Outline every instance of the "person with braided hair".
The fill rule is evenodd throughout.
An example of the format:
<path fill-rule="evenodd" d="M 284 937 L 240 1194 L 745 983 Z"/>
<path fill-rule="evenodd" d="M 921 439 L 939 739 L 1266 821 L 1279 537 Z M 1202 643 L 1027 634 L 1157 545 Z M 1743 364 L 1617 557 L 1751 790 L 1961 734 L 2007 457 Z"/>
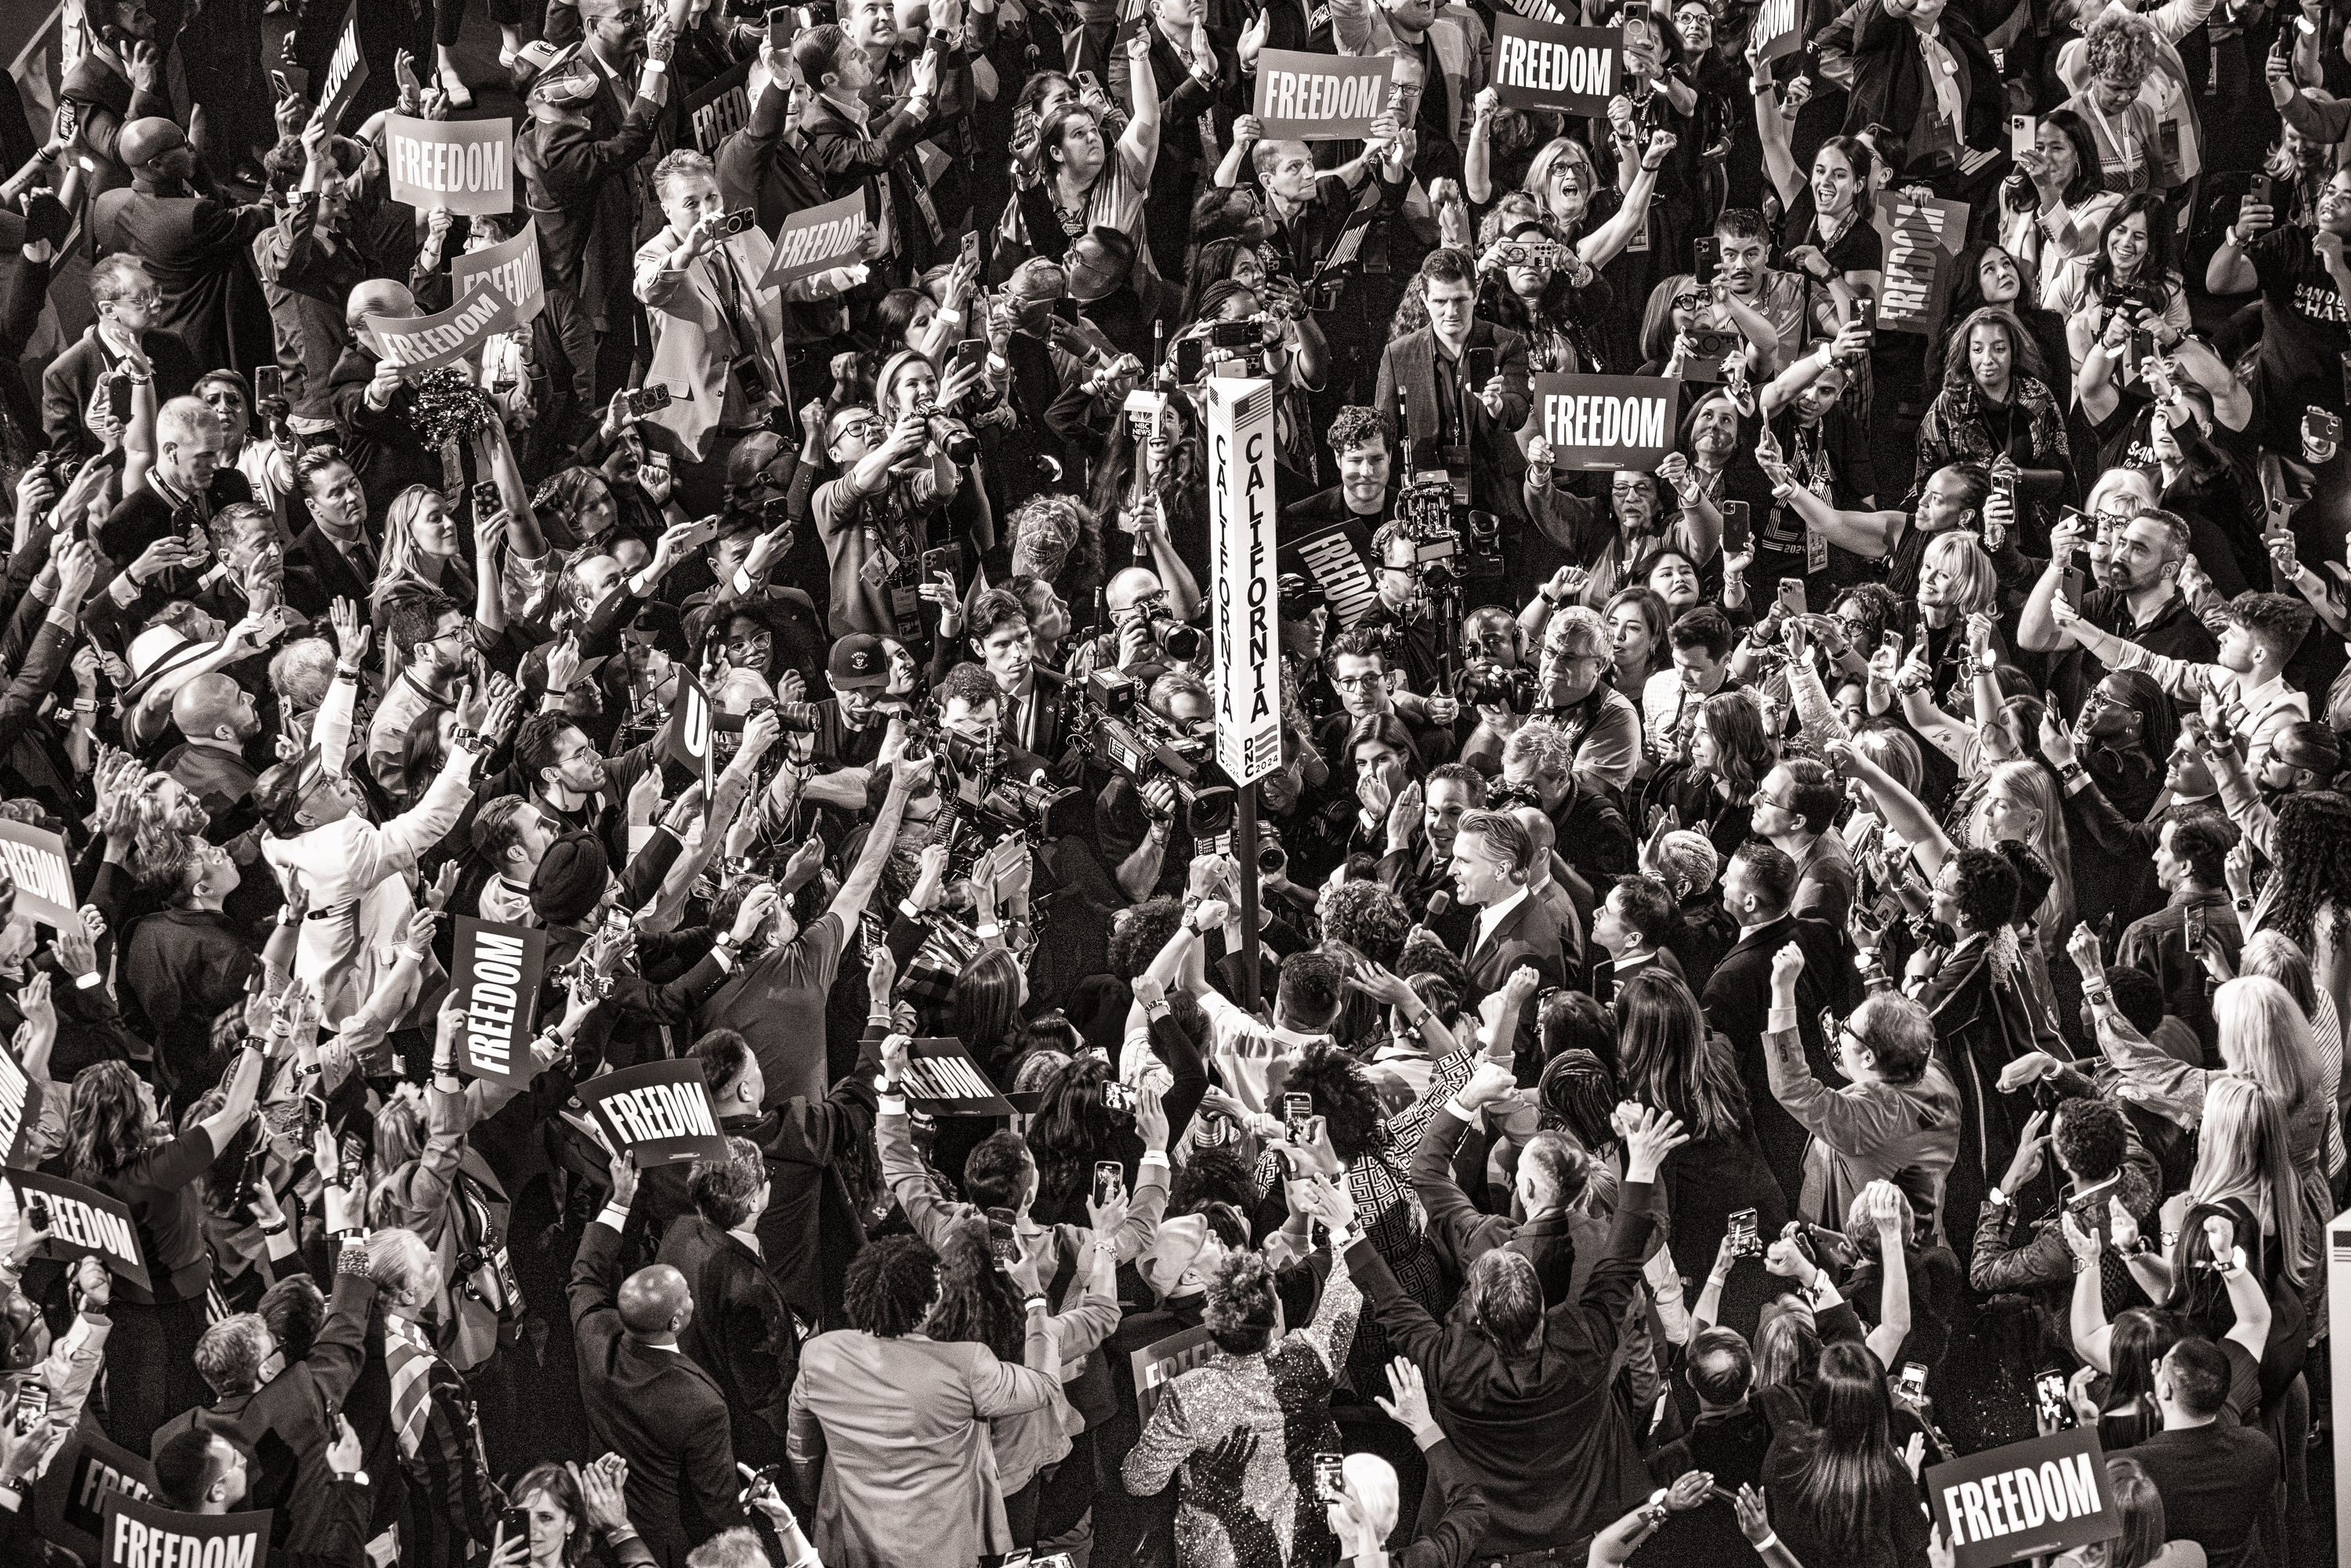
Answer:
<path fill-rule="evenodd" d="M 2308 955 L 2318 990 L 2331 998 L 2339 1019 L 2351 1013 L 2351 798 L 2336 790 L 2294 792 L 2278 806 L 2269 844 L 2274 870 L 2249 923 L 2249 930 L 2277 930 L 2295 942 Z"/>

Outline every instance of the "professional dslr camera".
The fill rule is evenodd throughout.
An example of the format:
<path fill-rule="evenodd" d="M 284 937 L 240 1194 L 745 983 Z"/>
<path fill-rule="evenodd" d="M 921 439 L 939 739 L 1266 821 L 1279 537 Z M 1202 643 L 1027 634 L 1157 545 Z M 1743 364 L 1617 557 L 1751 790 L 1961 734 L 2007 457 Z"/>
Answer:
<path fill-rule="evenodd" d="M 1118 771 L 1139 786 L 1159 778 L 1169 779 L 1178 800 L 1186 807 L 1188 825 L 1196 838 L 1228 830 L 1237 794 L 1215 759 L 1212 741 L 1183 733 L 1144 702 L 1142 685 L 1120 671 L 1097 669 L 1089 674 L 1073 724 L 1073 740 L 1094 761 Z"/>
<path fill-rule="evenodd" d="M 934 398 L 925 397 L 915 401 L 912 406 L 924 419 L 931 441 L 958 466 L 968 466 L 978 458 L 980 448 L 976 437 L 963 420 L 939 410 Z"/>
<path fill-rule="evenodd" d="M 1501 706 L 1521 716 L 1531 712 L 1535 706 L 1535 671 L 1522 664 L 1507 666 L 1485 659 L 1468 664 L 1458 679 L 1454 695 L 1458 702 L 1471 707 Z"/>
<path fill-rule="evenodd" d="M 932 713 L 914 717 L 901 755 L 911 762 L 935 756 L 939 762 L 936 786 L 944 794 L 954 821 L 947 832 L 950 880 L 966 876 L 983 852 L 1014 832 L 1023 833 L 1033 842 L 1066 837 L 1082 829 L 1082 808 L 1076 790 L 1017 779 L 1009 770 L 1010 761 L 999 730 L 992 729 L 981 740 L 939 725 Z"/>
<path fill-rule="evenodd" d="M 1279 319 L 1261 312 L 1239 320 L 1207 322 L 1206 333 L 1194 331 L 1175 343 L 1176 382 L 1189 387 L 1208 373 L 1208 367 L 1221 363 L 1236 364 L 1244 377 L 1258 378 L 1266 375 L 1265 349 L 1279 338 Z"/>

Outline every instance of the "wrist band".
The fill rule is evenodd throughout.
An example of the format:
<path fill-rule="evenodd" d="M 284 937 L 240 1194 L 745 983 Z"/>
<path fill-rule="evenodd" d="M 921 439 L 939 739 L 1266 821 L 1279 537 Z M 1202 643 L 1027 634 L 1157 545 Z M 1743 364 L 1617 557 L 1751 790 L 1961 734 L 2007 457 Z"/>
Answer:
<path fill-rule="evenodd" d="M 1770 1532 L 1762 1541 L 1750 1543 L 1759 1553 L 1764 1553 L 1778 1544 L 1778 1538 L 1775 1532 Z"/>

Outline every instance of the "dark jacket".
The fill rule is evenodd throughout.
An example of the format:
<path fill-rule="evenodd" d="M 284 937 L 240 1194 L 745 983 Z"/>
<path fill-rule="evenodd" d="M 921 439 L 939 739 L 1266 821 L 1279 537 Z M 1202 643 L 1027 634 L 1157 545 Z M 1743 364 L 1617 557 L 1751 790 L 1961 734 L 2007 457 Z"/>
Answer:
<path fill-rule="evenodd" d="M 120 360 L 104 342 L 94 324 L 42 371 L 42 427 L 52 447 L 85 458 L 98 455 L 101 445 L 85 424 L 84 414 L 101 374 L 117 368 Z M 154 373 L 157 404 L 191 392 L 199 365 L 182 339 L 171 331 L 152 328 L 141 334 L 141 344 Z"/>
<path fill-rule="evenodd" d="M 438 451 L 424 447 L 410 423 L 416 394 L 405 385 L 394 392 L 381 412 L 369 406 L 365 394 L 381 358 L 363 342 L 355 340 L 346 347 L 330 377 L 335 413 L 340 430 L 340 447 L 362 482 L 369 499 L 369 523 L 378 528 L 392 500 L 410 484 L 423 484 L 438 490 L 444 481 Z"/>
<path fill-rule="evenodd" d="M 1782 1193 L 1801 1193 L 1807 1132 L 1773 1097 L 1763 1041 L 1770 1009 L 1771 962 L 1779 949 L 1794 940 L 1807 957 L 1797 990 L 1799 1032 L 1813 1075 L 1826 1083 L 1838 1081 L 1828 1043 L 1822 1036 L 1818 1017 L 1823 1008 L 1836 1005 L 1840 1014 L 1858 1000 L 1858 984 L 1849 962 L 1842 932 L 1823 923 L 1786 915 L 1738 940 L 1715 967 L 1700 998 L 1710 1026 L 1728 1037 L 1736 1051 L 1762 1152 Z"/>
<path fill-rule="evenodd" d="M 1506 384 L 1499 417 L 1489 414 L 1478 397 L 1479 387 L 1464 387 L 1458 400 L 1468 427 L 1456 433 L 1456 439 L 1468 447 L 1471 507 L 1512 517 L 1524 517 L 1520 486 L 1526 465 L 1514 435 L 1526 421 L 1531 404 L 1525 338 L 1476 317 L 1466 341 L 1465 351 L 1489 349 Z M 1398 387 L 1404 389 L 1406 425 L 1414 439 L 1415 467 L 1422 471 L 1447 466 L 1432 442 L 1440 426 L 1437 400 L 1439 355 L 1431 329 L 1425 328 L 1390 341 L 1380 360 L 1374 405 L 1395 446 Z"/>
<path fill-rule="evenodd" d="M 1482 1482 L 1489 1514 L 1478 1551 L 1493 1557 L 1567 1546 L 1616 1519 L 1651 1490 L 1627 1423 L 1611 1395 L 1611 1364 L 1621 1322 L 1639 1282 L 1641 1256 L 1653 1227 L 1649 1183 L 1627 1183 L 1611 1226 L 1607 1248 L 1579 1296 L 1546 1310 L 1538 1345 L 1529 1352 L 1504 1353 L 1460 1311 L 1441 1325 L 1398 1286 L 1374 1246 L 1363 1240 L 1348 1250 L 1345 1262 L 1375 1312 L 1391 1344 L 1424 1371 L 1439 1424 Z M 1421 1505 L 1434 1518 L 1444 1511 L 1433 1485 Z"/>
<path fill-rule="evenodd" d="M 314 521 L 298 536 L 285 556 L 285 595 L 287 602 L 315 621 L 328 617 L 334 599 L 344 597 L 363 609 L 368 603 L 373 583 L 362 580 L 351 563 Z"/>
<path fill-rule="evenodd" d="M 627 276 L 633 232 L 628 216 L 632 188 L 630 171 L 651 148 L 658 108 L 651 100 L 639 97 L 632 100 L 618 131 L 601 135 L 593 123 L 534 121 L 516 142 L 516 163 L 523 178 L 525 204 L 538 229 L 548 287 L 580 293 L 584 265 L 592 247 L 600 260 L 600 276 Z"/>
<path fill-rule="evenodd" d="M 757 1467 L 784 1463 L 789 1396 L 798 1365 L 798 1342 L 790 1309 L 758 1252 L 698 1212 L 679 1216 L 663 1239 L 657 1261 L 676 1268 L 685 1278 L 695 1303 L 695 1316 L 678 1344 L 718 1387 L 726 1403 L 735 1453 L 740 1461 Z"/>
<path fill-rule="evenodd" d="M 617 1304 L 619 1234 L 599 1220 L 589 1225 L 579 1249 L 569 1293 L 581 1392 L 593 1441 L 628 1459 L 626 1498 L 629 1517 L 664 1568 L 679 1568 L 692 1547 L 742 1521 L 726 1400 L 712 1376 L 681 1350 L 650 1345 L 622 1327 Z"/>
<path fill-rule="evenodd" d="M 180 335 L 203 366 L 232 369 L 244 377 L 257 364 L 276 364 L 274 336 L 268 309 L 253 270 L 249 248 L 256 237 L 274 225 L 276 213 L 265 204 L 233 205 L 174 183 L 162 191 L 142 174 L 126 190 L 107 191 L 93 204 L 92 233 L 100 255 L 127 251 L 141 257 L 162 293 L 154 324 Z"/>

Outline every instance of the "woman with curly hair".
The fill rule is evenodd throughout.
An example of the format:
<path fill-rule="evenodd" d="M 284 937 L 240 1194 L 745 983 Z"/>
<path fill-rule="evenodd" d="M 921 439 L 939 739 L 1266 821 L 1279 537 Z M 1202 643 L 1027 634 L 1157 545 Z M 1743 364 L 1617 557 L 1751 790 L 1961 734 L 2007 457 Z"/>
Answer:
<path fill-rule="evenodd" d="M 1015 1260 L 1015 1269 L 1000 1267 L 990 1249 L 988 1221 L 969 1213 L 952 1226 L 939 1251 L 939 1297 L 924 1327 L 925 1337 L 938 1343 L 980 1343 L 1008 1365 L 1019 1361 L 1028 1330 L 1023 1298 L 1036 1281 L 1037 1259 Z M 1092 1482 L 1091 1455 L 1074 1455 L 1071 1430 L 1083 1427 L 1061 1389 L 1041 1408 L 995 1417 L 988 1425 L 1008 1524 L 1016 1546 L 1033 1546 L 1054 1468 L 1074 1460 Z M 1070 1307 L 1050 1319 L 1064 1365 L 1076 1365 L 1110 1337 L 1119 1325 L 1116 1250 L 1097 1245 L 1089 1249 L 1090 1271 L 1082 1293 L 1073 1292 Z M 1097 1235 L 1116 1228 L 1117 1215 L 1106 1211 L 1094 1222 Z"/>
<path fill-rule="evenodd" d="M 1272 1266 L 1261 1253 L 1227 1252 L 1207 1270 L 1203 1319 L 1217 1354 L 1168 1382 L 1121 1471 L 1128 1493 L 1154 1495 L 1176 1479 L 1179 1484 L 1175 1535 L 1177 1568 L 1282 1568 L 1283 1563 L 1328 1562 L 1332 1546 L 1309 1456 L 1343 1448 L 1330 1413 L 1331 1396 L 1357 1330 L 1363 1298 L 1342 1253 L 1336 1250 L 1311 1322 L 1288 1330 Z M 1201 1496 L 1200 1473 L 1210 1454 L 1239 1433 L 1255 1434 L 1256 1445 L 1236 1490 L 1212 1489 L 1208 1499 Z M 1264 1546 L 1244 1558 L 1228 1519 L 1207 1504 L 1212 1499 L 1272 1525 L 1274 1561 L 1258 1561 Z"/>
<path fill-rule="evenodd" d="M 2308 955 L 2317 988 L 2332 1000 L 2339 1019 L 2351 1019 L 2351 798 L 2335 790 L 2294 791 L 2278 806 L 2268 846 L 2274 870 L 2260 898 L 2253 923 L 2258 928 L 2279 930 Z"/>
<path fill-rule="evenodd" d="M 1687 1131 L 1688 1141 L 1668 1156 L 1659 1174 L 1658 1186 L 1672 1217 L 1670 1243 L 1677 1270 L 1686 1276 L 1704 1277 L 1712 1266 L 1733 1210 L 1753 1208 L 1761 1235 L 1776 1236 L 1789 1217 L 1788 1205 L 1757 1140 L 1747 1088 L 1728 1040 L 1709 1030 L 1697 999 L 1678 976 L 1646 965 L 1626 978 L 1614 999 L 1624 1098 L 1671 1113 Z M 1742 1329 L 1753 1322 L 1761 1303 L 1760 1295 L 1735 1305 L 1725 1320 Z"/>
<path fill-rule="evenodd" d="M 1703 700 L 1690 723 L 1688 762 L 1667 772 L 1652 789 L 1650 800 L 1673 809 L 1682 825 L 1705 832 L 1726 861 L 1751 832 L 1752 804 L 1757 785 L 1773 765 L 1773 754 L 1762 723 L 1756 693 L 1748 687 L 1720 692 Z"/>
<path fill-rule="evenodd" d="M 151 1281 L 146 1287 L 118 1278 L 110 1311 L 120 1333 L 109 1355 L 108 1436 L 134 1452 L 148 1451 L 154 1430 L 175 1414 L 205 1401 L 208 1393 L 193 1364 L 194 1348 L 206 1325 L 205 1302 L 213 1269 L 204 1239 L 200 1183 L 254 1113 L 264 1062 L 262 1043 L 252 1040 L 233 1059 L 221 1107 L 175 1137 L 159 1115 L 152 1092 L 127 1061 L 104 1061 L 84 1069 L 74 1080 L 66 1119 L 67 1146 L 50 1168 L 128 1206 Z"/>
<path fill-rule="evenodd" d="M 1014 1282 L 1027 1301 L 1019 1363 L 1006 1363 L 983 1342 L 939 1343 L 929 1332 L 946 1294 L 943 1260 L 916 1237 L 896 1236 L 872 1241 L 849 1260 L 842 1302 L 851 1327 L 818 1335 L 804 1343 L 789 1404 L 789 1441 L 794 1457 L 822 1455 L 810 1536 L 827 1568 L 898 1568 L 904 1564 L 957 1564 L 1008 1552 L 1014 1545 L 998 1466 L 990 1458 L 990 1422 L 1047 1409 L 1061 1397 L 1059 1357 L 1033 1259 L 1014 1260 Z"/>
<path fill-rule="evenodd" d="M 2119 195 L 2152 191 L 2168 183 L 2157 111 L 2142 96 L 2142 88 L 2156 68 L 2160 42 L 2152 21 L 2111 7 L 2100 13 L 2083 35 L 2088 81 L 2062 109 L 2077 116 L 2089 128 L 2095 151 L 2095 167 L 2100 189 Z"/>

